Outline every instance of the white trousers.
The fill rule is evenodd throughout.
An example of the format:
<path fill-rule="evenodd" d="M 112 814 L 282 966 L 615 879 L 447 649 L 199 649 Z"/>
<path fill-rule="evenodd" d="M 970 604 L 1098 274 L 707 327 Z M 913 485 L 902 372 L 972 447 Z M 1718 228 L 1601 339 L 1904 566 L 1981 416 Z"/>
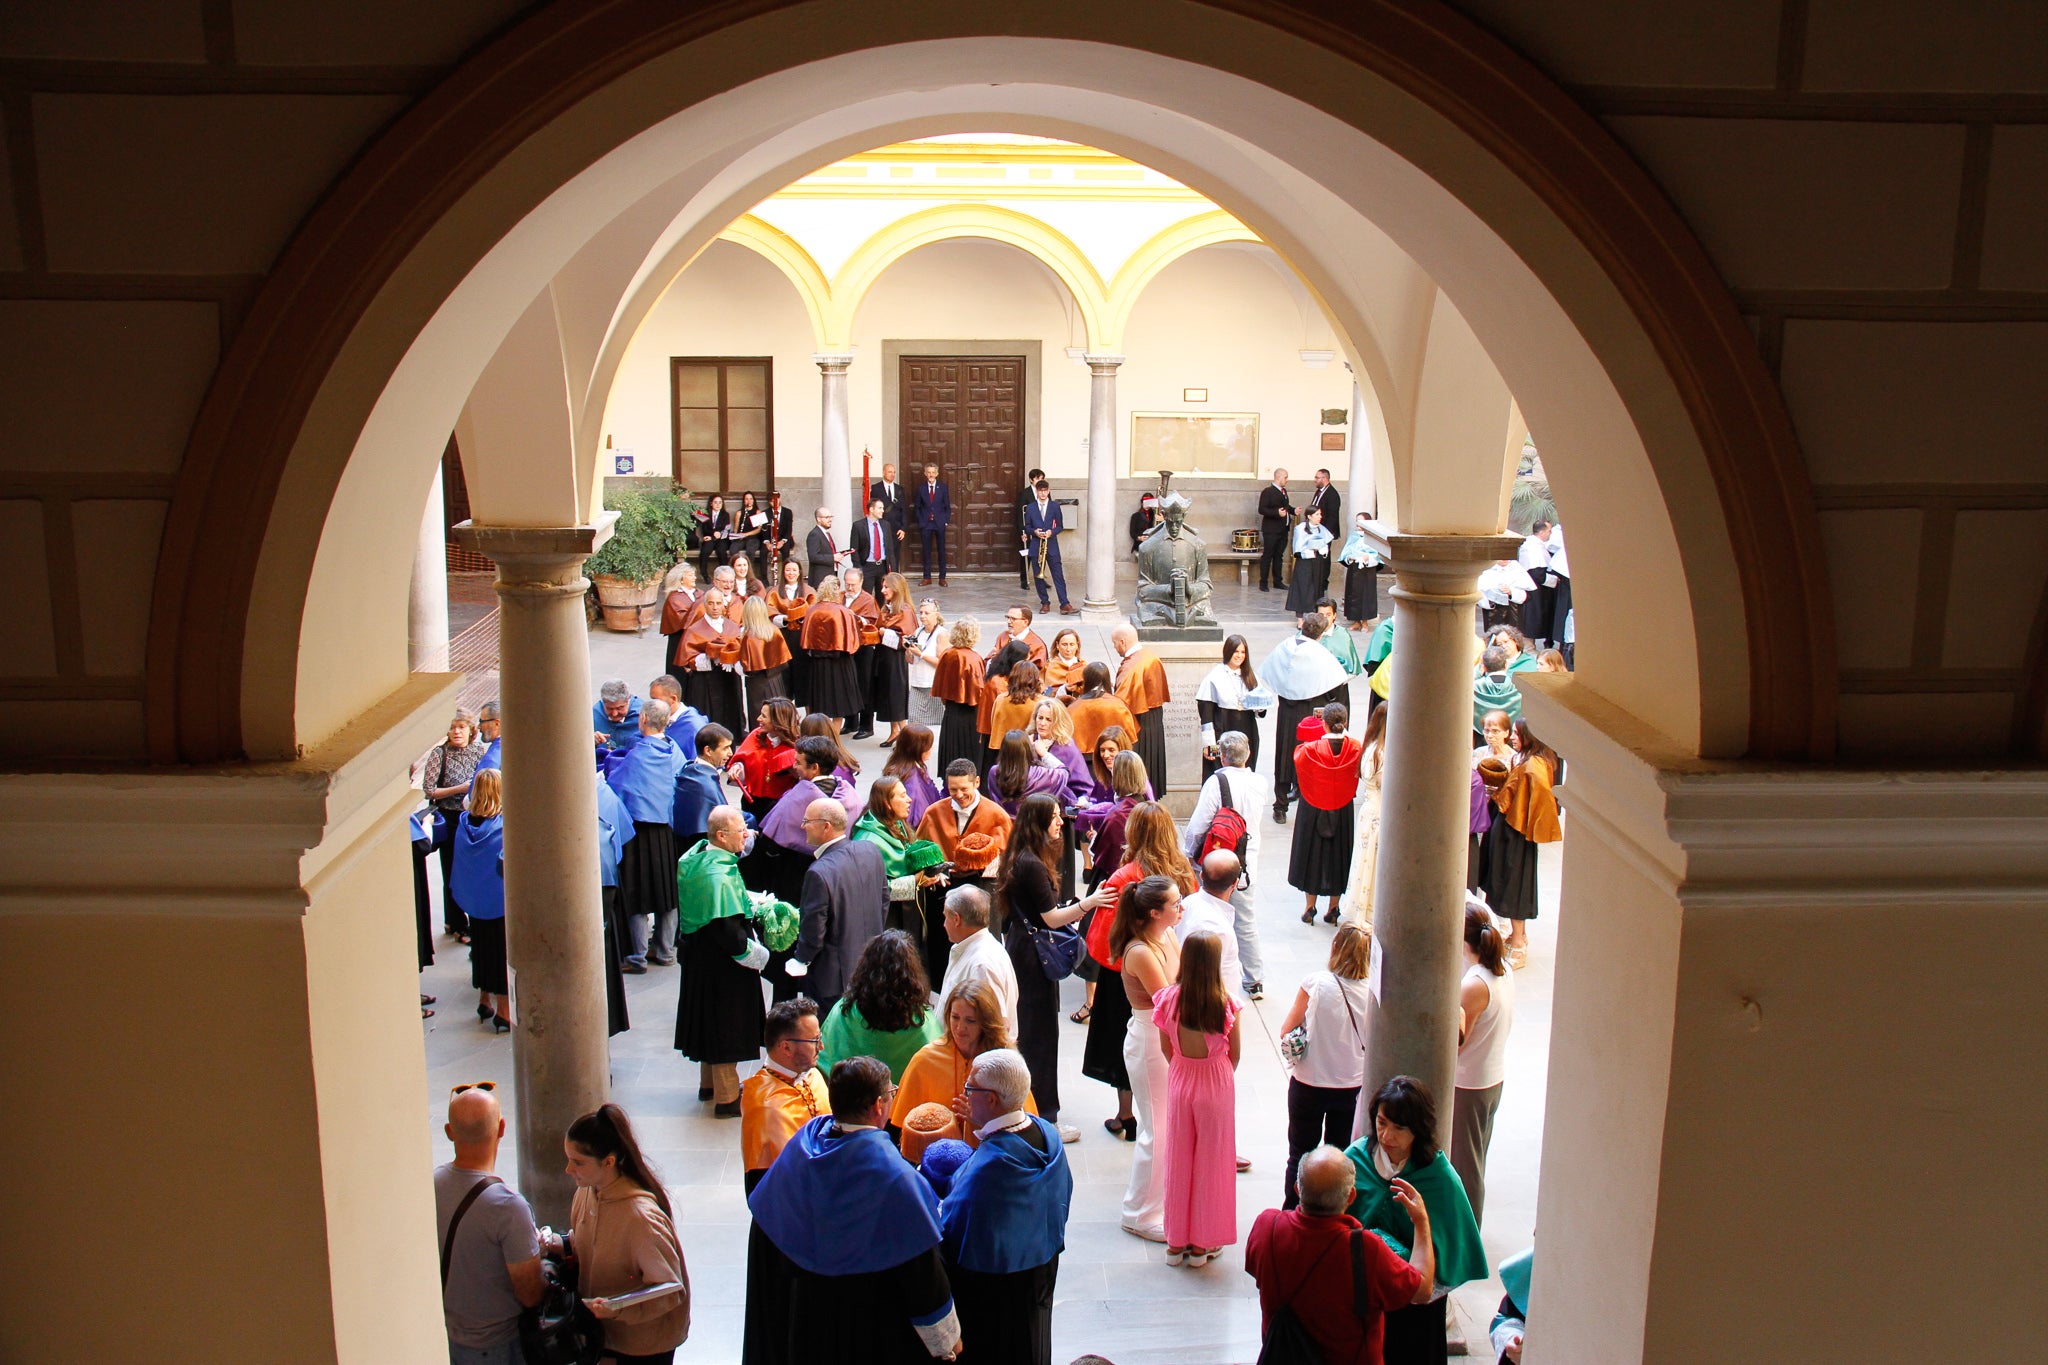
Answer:
<path fill-rule="evenodd" d="M 1165 1195 L 1163 1164 L 1155 1159 L 1158 1120 L 1163 1119 L 1167 1103 L 1168 1063 L 1162 1051 L 1152 1009 L 1134 1009 L 1123 1042 L 1123 1056 L 1132 1086 L 1132 1109 L 1138 1127 L 1132 1171 L 1122 1205 L 1122 1223 L 1162 1240 Z"/>

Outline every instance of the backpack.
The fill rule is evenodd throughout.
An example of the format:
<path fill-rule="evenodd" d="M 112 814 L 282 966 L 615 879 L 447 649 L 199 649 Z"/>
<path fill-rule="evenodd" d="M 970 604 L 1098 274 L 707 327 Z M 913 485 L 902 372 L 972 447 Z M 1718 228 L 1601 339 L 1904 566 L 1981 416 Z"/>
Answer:
<path fill-rule="evenodd" d="M 1220 849 L 1230 852 L 1238 857 L 1245 876 L 1249 875 L 1247 856 L 1249 827 L 1243 814 L 1235 806 L 1228 784 L 1220 768 L 1216 775 L 1222 804 L 1214 815 L 1195 860 L 1197 864 L 1211 852 Z"/>
<path fill-rule="evenodd" d="M 1308 1332 L 1292 1308 L 1292 1301 L 1306 1286 L 1323 1259 L 1320 1255 L 1291 1296 L 1271 1313 L 1257 1365 L 1326 1365 L 1325 1353 Z M 1353 1228 L 1348 1237 L 1353 1286 L 1353 1309 L 1361 1323 L 1369 1321 L 1370 1309 L 1364 1262 L 1363 1231 Z"/>

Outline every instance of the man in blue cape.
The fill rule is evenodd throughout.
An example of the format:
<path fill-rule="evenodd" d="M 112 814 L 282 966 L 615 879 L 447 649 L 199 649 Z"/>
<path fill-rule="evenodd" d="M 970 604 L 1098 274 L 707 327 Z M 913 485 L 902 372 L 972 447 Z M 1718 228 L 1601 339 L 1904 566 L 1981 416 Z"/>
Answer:
<path fill-rule="evenodd" d="M 965 1086 L 966 1125 L 980 1140 L 973 1154 L 953 1175 L 939 1214 L 947 1267 L 964 1339 L 974 1342 L 972 1360 L 991 1365 L 1050 1365 L 1055 1281 L 1074 1184 L 1056 1126 L 1026 1111 L 1032 1077 L 1020 1053 L 1010 1049 L 992 1049 L 976 1056 Z"/>
<path fill-rule="evenodd" d="M 886 1065 L 871 1057 L 852 1057 L 835 1065 L 827 1082 L 833 1113 L 811 1120 L 794 1135 L 747 1199 L 754 1216 L 748 1255 L 748 1298 L 743 1361 L 748 1365 L 883 1365 L 926 1357 L 956 1359 L 962 1338 L 941 1251 L 937 1198 L 884 1131 L 895 1090 Z"/>

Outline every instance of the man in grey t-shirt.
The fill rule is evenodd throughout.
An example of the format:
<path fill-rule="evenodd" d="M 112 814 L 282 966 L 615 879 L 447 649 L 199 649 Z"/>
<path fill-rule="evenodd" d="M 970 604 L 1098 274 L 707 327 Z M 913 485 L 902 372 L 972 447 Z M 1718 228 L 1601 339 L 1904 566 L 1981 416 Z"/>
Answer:
<path fill-rule="evenodd" d="M 449 1248 L 443 1287 L 444 1315 L 449 1339 L 451 1365 L 521 1365 L 518 1320 L 522 1309 L 540 1302 L 543 1286 L 539 1240 L 527 1201 L 507 1184 L 490 1182 L 469 1205 L 449 1246 L 448 1229 L 456 1211 L 473 1188 L 491 1177 L 505 1126 L 492 1090 L 469 1087 L 458 1090 L 450 1100 L 446 1130 L 455 1147 L 454 1161 L 435 1168 L 438 1242 Z"/>

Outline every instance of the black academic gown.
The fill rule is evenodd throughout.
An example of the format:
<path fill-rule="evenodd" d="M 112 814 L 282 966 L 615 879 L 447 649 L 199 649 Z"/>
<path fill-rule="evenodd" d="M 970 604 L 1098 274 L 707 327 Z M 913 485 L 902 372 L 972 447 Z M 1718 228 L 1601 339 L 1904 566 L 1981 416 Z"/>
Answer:
<path fill-rule="evenodd" d="M 806 1272 L 782 1253 L 756 1222 L 750 1226 L 747 1262 L 748 1273 L 742 1365 L 910 1365 L 932 1359 L 910 1320 L 941 1307 L 952 1294 L 938 1245 L 886 1270 L 830 1277 Z"/>

